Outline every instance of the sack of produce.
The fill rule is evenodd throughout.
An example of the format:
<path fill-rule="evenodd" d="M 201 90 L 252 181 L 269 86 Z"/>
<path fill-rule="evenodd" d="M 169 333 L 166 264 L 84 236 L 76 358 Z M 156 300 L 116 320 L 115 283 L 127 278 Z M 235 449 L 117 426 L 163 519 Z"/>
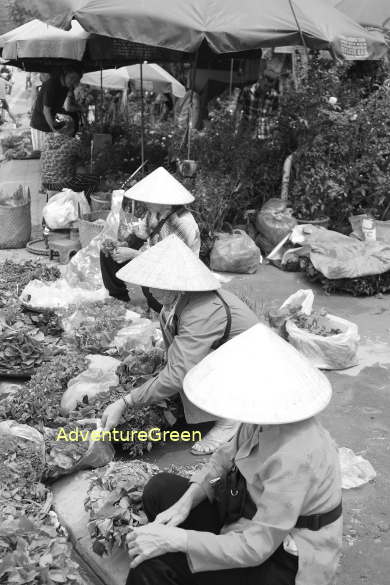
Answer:
<path fill-rule="evenodd" d="M 265 254 L 269 254 L 280 241 L 289 233 L 290 233 L 297 224 L 297 220 L 292 215 L 292 210 L 289 206 L 289 202 L 281 199 L 273 198 L 266 202 L 257 214 L 256 221 L 256 225 L 258 232 L 256 239 L 256 243 Z"/>
<path fill-rule="evenodd" d="M 310 360 L 313 365 L 320 369 L 333 370 L 345 369 L 358 364 L 357 353 L 359 339 L 358 328 L 356 324 L 336 316 L 330 314 L 324 309 L 317 314 L 306 315 L 302 314 L 286 321 L 286 331 L 289 342 Z"/>
<path fill-rule="evenodd" d="M 110 387 L 118 385 L 118 377 L 115 372 L 120 364 L 120 361 L 108 356 L 98 355 L 90 355 L 86 357 L 89 361 L 88 369 L 81 373 L 70 381 L 67 389 L 64 393 L 61 400 L 61 411 L 64 415 L 74 411 L 79 404 L 84 403 L 88 404 L 89 400 L 95 397 L 99 394 L 108 391 Z"/>
<path fill-rule="evenodd" d="M 39 280 L 33 280 L 29 282 L 20 295 L 20 301 L 28 308 L 35 310 L 46 310 L 67 309 L 72 306 L 80 306 L 84 304 L 100 302 L 108 298 L 108 291 L 103 287 L 97 289 L 89 289 L 71 285 L 62 278 L 52 282 L 43 282 Z"/>
<path fill-rule="evenodd" d="M 262 260 L 260 251 L 253 240 L 242 230 L 237 229 L 230 233 L 219 233 L 211 251 L 210 260 L 210 267 L 212 271 L 251 274 L 256 272 Z"/>
<path fill-rule="evenodd" d="M 42 434 L 37 430 L 27 425 L 19 424 L 12 420 L 0 421 L 0 483 L 3 488 L 6 485 L 13 487 L 17 484 L 21 489 L 26 488 L 27 492 L 24 496 L 28 497 L 28 490 L 33 482 L 40 482 L 43 472 L 45 461 L 45 446 Z"/>
<path fill-rule="evenodd" d="M 44 476 L 45 480 L 55 480 L 60 477 L 74 473 L 81 470 L 104 467 L 114 459 L 115 452 L 113 447 L 109 441 L 102 436 L 98 438 L 100 431 L 100 420 L 96 419 L 91 419 L 87 420 L 80 420 L 75 423 L 56 429 L 45 428 L 44 437 L 46 448 L 46 462 Z"/>
<path fill-rule="evenodd" d="M 125 353 L 133 349 L 140 349 L 147 350 L 153 348 L 157 327 L 158 329 L 158 324 L 146 318 L 140 318 L 127 326 L 119 330 L 111 343 L 111 347 L 115 347 L 120 353 Z"/>
<path fill-rule="evenodd" d="M 83 192 L 77 193 L 69 189 L 65 189 L 51 197 L 43 210 L 43 217 L 47 225 L 51 229 L 63 229 L 68 227 L 73 222 L 85 214 L 91 213 L 90 207 L 86 198 Z"/>

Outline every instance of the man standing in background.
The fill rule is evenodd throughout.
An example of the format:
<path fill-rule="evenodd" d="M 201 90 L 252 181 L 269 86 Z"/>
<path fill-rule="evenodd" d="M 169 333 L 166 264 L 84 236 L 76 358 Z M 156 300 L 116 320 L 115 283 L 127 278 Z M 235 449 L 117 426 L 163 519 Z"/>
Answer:
<path fill-rule="evenodd" d="M 67 69 L 59 76 L 53 76 L 43 83 L 42 87 L 38 94 L 33 106 L 30 124 L 33 147 L 34 151 L 41 151 L 45 139 L 48 133 L 55 132 L 55 115 L 64 111 L 64 103 L 68 96 L 75 88 L 79 84 L 81 76 L 80 72 L 74 69 Z M 76 112 L 79 106 L 72 104 L 68 106 L 68 112 Z"/>

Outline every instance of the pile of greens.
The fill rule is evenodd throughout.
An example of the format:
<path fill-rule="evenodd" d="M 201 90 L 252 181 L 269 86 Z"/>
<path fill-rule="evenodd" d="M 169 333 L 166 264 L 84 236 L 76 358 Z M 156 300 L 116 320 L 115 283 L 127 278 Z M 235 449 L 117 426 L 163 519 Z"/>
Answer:
<path fill-rule="evenodd" d="M 61 274 L 58 268 L 37 262 L 31 261 L 27 261 L 20 263 L 11 260 L 7 260 L 0 264 L 0 306 L 4 306 L 7 304 L 6 299 L 1 297 L 8 297 L 9 295 L 20 294 L 24 288 L 30 281 L 35 279 L 49 282 L 54 281 L 60 278 Z"/>
<path fill-rule="evenodd" d="M 73 350 L 65 354 L 54 357 L 51 361 L 40 366 L 26 386 L 23 392 L 18 393 L 0 402 L 0 419 L 10 419 L 36 427 L 47 426 L 53 428 L 60 426 L 68 421 L 60 414 L 60 404 L 63 393 L 66 389 L 69 381 L 87 368 L 86 358 L 77 351 Z"/>
<path fill-rule="evenodd" d="M 112 553 L 113 549 L 117 547 L 124 547 L 126 543 L 126 537 L 132 528 L 148 523 L 143 509 L 142 500 L 143 489 L 151 477 L 163 471 L 180 475 L 188 478 L 202 465 L 190 466 L 175 466 L 162 470 L 158 466 L 137 460 L 130 462 L 121 461 L 112 463 L 105 468 L 95 471 L 88 490 L 88 494 L 84 504 L 85 508 L 89 513 L 90 519 L 88 525 L 89 532 L 93 543 L 93 549 L 95 553 L 101 556 Z"/>
<path fill-rule="evenodd" d="M 64 585 L 83 585 L 79 566 L 72 559 L 72 549 L 65 532 L 60 526 L 55 513 L 50 510 L 52 497 L 40 480 L 43 470 L 44 459 L 40 446 L 31 440 L 2 432 L 0 443 L 0 459 L 2 464 L 0 471 L 0 583 L 11 583 L 27 585 L 36 585 L 40 583 L 50 585 L 60 583 Z"/>

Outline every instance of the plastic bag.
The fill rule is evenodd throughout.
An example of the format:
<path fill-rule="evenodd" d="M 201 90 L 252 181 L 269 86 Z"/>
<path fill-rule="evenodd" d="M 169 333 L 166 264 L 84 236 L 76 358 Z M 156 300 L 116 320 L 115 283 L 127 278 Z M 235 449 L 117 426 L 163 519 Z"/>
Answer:
<path fill-rule="evenodd" d="M 20 295 L 20 299 L 24 305 L 36 310 L 54 309 L 65 309 L 71 306 L 79 306 L 87 303 L 91 303 L 105 300 L 109 296 L 108 291 L 104 288 L 96 290 L 90 290 L 83 288 L 69 285 L 64 279 L 60 279 L 50 283 L 37 280 L 33 280 L 29 282 Z"/>
<path fill-rule="evenodd" d="M 115 347 L 119 352 L 127 352 L 132 349 L 139 349 L 148 350 L 153 347 L 156 339 L 156 332 L 158 325 L 150 320 L 148 319 L 141 318 L 133 323 L 119 330 L 115 337 L 111 343 L 111 347 Z"/>
<path fill-rule="evenodd" d="M 108 391 L 110 387 L 118 385 L 119 381 L 116 371 L 121 362 L 109 356 L 95 355 L 90 355 L 86 357 L 89 361 L 88 369 L 69 381 L 67 389 L 64 393 L 61 400 L 61 412 L 66 415 L 76 409 L 77 405 L 82 403 L 84 400 L 93 398 L 100 394 Z"/>
<path fill-rule="evenodd" d="M 28 425 L 20 424 L 13 420 L 6 420 L 0 422 L 0 434 L 10 435 L 14 437 L 34 443 L 41 455 L 42 461 L 43 463 L 45 459 L 45 448 L 44 439 L 41 433 L 36 429 Z"/>
<path fill-rule="evenodd" d="M 271 310 L 268 315 L 271 327 L 278 329 L 280 334 L 282 333 L 282 329 L 288 319 L 300 313 L 308 315 L 311 314 L 314 301 L 314 292 L 310 289 L 301 289 L 292 295 L 276 310 Z"/>
<path fill-rule="evenodd" d="M 112 193 L 111 210 L 106 220 L 105 224 L 101 232 L 91 240 L 89 244 L 74 255 L 66 267 L 64 274 L 64 278 L 71 286 L 80 286 L 90 289 L 95 289 L 103 287 L 103 283 L 100 265 L 100 245 L 106 239 L 117 240 L 120 218 L 120 211 L 122 207 L 122 202 L 124 194 L 124 190 L 117 190 Z"/>
<path fill-rule="evenodd" d="M 108 439 L 110 437 L 99 435 L 91 438 L 91 433 L 101 430 L 101 423 L 100 419 L 87 419 L 77 421 L 72 429 L 67 431 L 77 433 L 77 437 L 66 439 L 59 435 L 60 429 L 53 429 L 45 428 L 44 432 L 47 451 L 46 466 L 44 475 L 44 479 L 52 481 L 64 476 L 69 475 L 81 470 L 102 467 L 108 464 L 114 459 L 115 451 Z"/>
<path fill-rule="evenodd" d="M 342 489 L 349 489 L 361 486 L 373 480 L 376 476 L 376 472 L 370 463 L 362 457 L 357 455 L 349 448 L 341 447 L 343 448 L 339 448 L 339 459 L 341 468 L 342 482 Z"/>
<path fill-rule="evenodd" d="M 236 229 L 231 234 L 225 233 L 219 233 L 210 254 L 210 264 L 211 270 L 215 271 L 236 273 L 251 274 L 256 272 L 262 260 L 260 251 L 253 240 L 243 231 Z"/>
<path fill-rule="evenodd" d="M 312 365 L 320 369 L 331 370 L 336 370 L 348 368 L 358 364 L 357 351 L 360 338 L 357 325 L 349 321 L 333 315 L 327 314 L 326 317 L 330 327 L 341 330 L 341 333 L 325 337 L 323 336 L 314 334 L 304 329 L 298 327 L 293 320 L 288 319 L 285 326 L 288 340 L 293 346 L 309 359 Z"/>
<path fill-rule="evenodd" d="M 292 211 L 287 201 L 274 198 L 266 202 L 257 214 L 256 221 L 256 225 L 258 232 L 256 239 L 257 245 L 267 254 L 271 252 L 274 248 L 286 235 L 290 233 L 297 224 L 297 220 L 292 215 Z"/>
<path fill-rule="evenodd" d="M 69 189 L 65 189 L 52 197 L 50 199 L 43 209 L 43 217 L 48 227 L 52 229 L 62 229 L 67 227 L 74 221 L 85 214 L 90 213 L 90 207 L 86 198 L 83 192 L 77 193 Z"/>

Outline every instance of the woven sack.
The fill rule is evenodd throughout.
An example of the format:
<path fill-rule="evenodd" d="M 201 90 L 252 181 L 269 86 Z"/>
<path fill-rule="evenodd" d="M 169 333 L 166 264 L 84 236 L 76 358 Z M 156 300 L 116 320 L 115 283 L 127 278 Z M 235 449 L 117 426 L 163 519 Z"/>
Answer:
<path fill-rule="evenodd" d="M 26 191 L 26 202 L 18 206 L 8 206 L 0 205 L 0 223 L 1 227 L 0 234 L 0 249 L 9 249 L 24 248 L 31 238 L 31 202 L 30 191 L 28 187 L 25 187 Z"/>

